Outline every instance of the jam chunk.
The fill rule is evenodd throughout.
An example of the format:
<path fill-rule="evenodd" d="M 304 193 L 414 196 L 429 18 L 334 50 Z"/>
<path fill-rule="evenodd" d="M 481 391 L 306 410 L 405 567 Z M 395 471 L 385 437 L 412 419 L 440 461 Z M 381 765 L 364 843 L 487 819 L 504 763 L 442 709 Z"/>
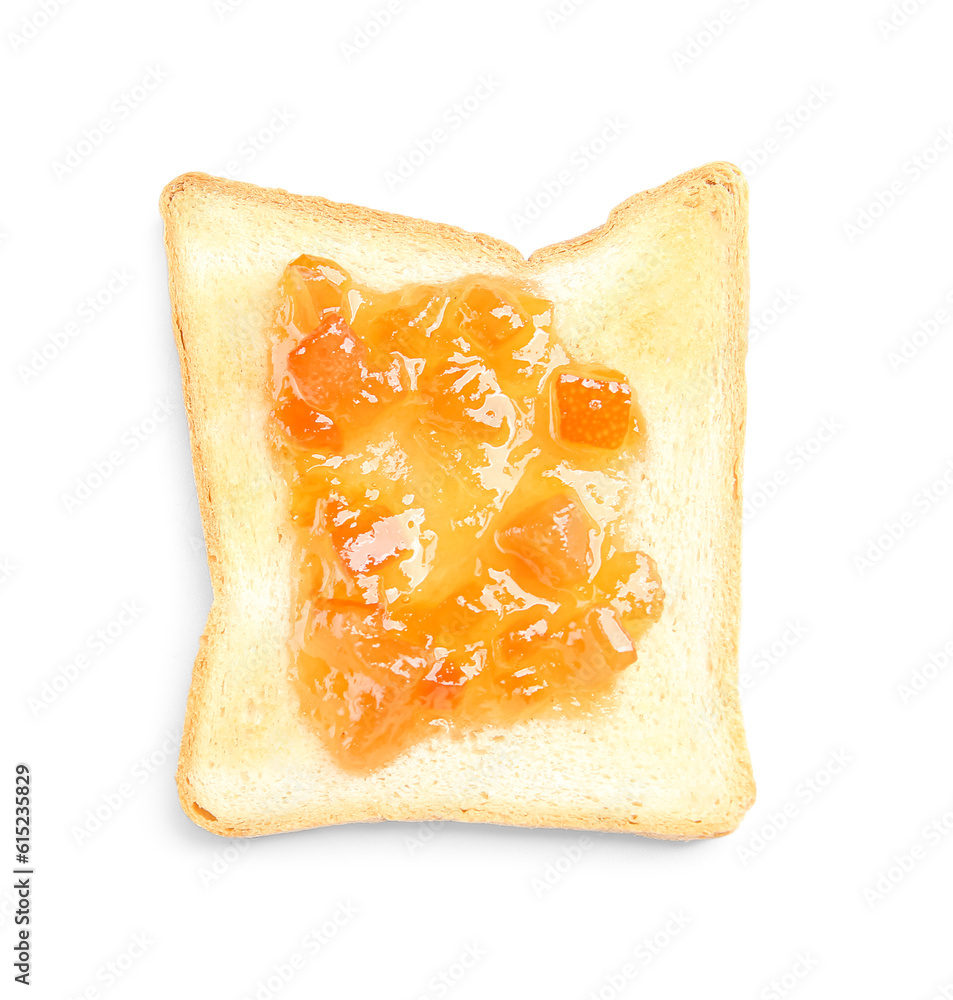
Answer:
<path fill-rule="evenodd" d="M 377 410 L 391 402 L 404 387 L 399 362 L 392 357 L 390 367 L 382 369 L 371 362 L 366 346 L 340 314 L 331 312 L 321 318 L 316 328 L 293 347 L 288 354 L 286 365 L 288 380 L 280 391 L 276 413 L 278 422 L 290 436 L 303 443 L 314 443 L 334 448 L 340 447 L 342 426 L 360 426 L 373 419 Z"/>
<path fill-rule="evenodd" d="M 277 398 L 273 413 L 276 424 L 285 435 L 301 443 L 332 451 L 338 451 L 342 445 L 342 437 L 340 429 L 331 417 L 314 409 L 303 399 L 292 385 L 286 385 Z"/>
<path fill-rule="evenodd" d="M 502 552 L 513 557 L 517 577 L 526 583 L 531 590 L 539 582 L 548 588 L 560 590 L 577 587 L 587 582 L 593 562 L 589 538 L 597 528 L 576 496 L 569 491 L 545 499 L 521 512 L 515 519 L 496 533 L 496 544 Z"/>
<path fill-rule="evenodd" d="M 408 358 L 419 359 L 424 363 L 432 365 L 435 360 L 448 357 L 456 348 L 452 340 L 459 330 L 449 317 L 454 296 L 440 287 L 425 287 L 392 293 L 376 305 L 370 301 L 360 316 L 361 335 L 376 351 L 396 351 Z"/>
<path fill-rule="evenodd" d="M 606 560 L 597 576 L 596 583 L 609 599 L 612 607 L 617 611 L 623 621 L 645 620 L 659 621 L 664 603 L 665 595 L 657 567 L 653 559 L 645 553 L 624 551 L 615 553 Z"/>
<path fill-rule="evenodd" d="M 612 609 L 604 606 L 595 606 L 579 615 L 559 623 L 550 616 L 536 611 L 528 612 L 498 636 L 494 644 L 494 670 L 491 685 L 512 705 L 528 707 L 554 703 L 565 696 L 603 688 L 621 671 L 635 662 L 636 653 L 633 641 Z"/>
<path fill-rule="evenodd" d="M 305 334 L 315 329 L 326 315 L 331 312 L 341 313 L 348 287 L 347 276 L 333 262 L 310 255 L 301 255 L 288 266 L 282 280 L 282 288 L 285 294 L 283 307 L 285 322 Z"/>
<path fill-rule="evenodd" d="M 366 507 L 348 504 L 342 500 L 334 499 L 328 503 L 325 513 L 325 517 L 334 546 L 341 560 L 355 576 L 375 572 L 381 567 L 410 553 L 413 548 L 413 541 L 405 521 L 391 513 L 381 505 Z"/>
<path fill-rule="evenodd" d="M 613 371 L 594 373 L 570 370 L 563 370 L 554 374 L 551 398 L 555 438 L 562 443 L 612 450 L 621 449 L 633 427 L 633 404 L 631 387 L 623 375 Z"/>
<path fill-rule="evenodd" d="M 373 390 L 377 387 L 367 383 L 381 381 L 370 377 L 366 346 L 355 335 L 349 324 L 340 316 L 334 315 L 324 319 L 289 355 L 288 370 L 299 394 L 308 405 L 321 412 L 342 416 L 368 402 L 379 401 Z"/>
<path fill-rule="evenodd" d="M 439 367 L 431 374 L 425 373 L 420 386 L 424 398 L 428 401 L 427 418 L 440 429 L 499 444 L 512 432 L 516 417 L 513 401 L 501 389 L 494 370 L 477 358 L 456 357 L 448 363 Z"/>
<path fill-rule="evenodd" d="M 466 338 L 473 338 L 485 348 L 494 349 L 505 343 L 512 348 L 517 343 L 525 343 L 530 337 L 535 328 L 531 317 L 522 307 L 517 297 L 508 295 L 481 282 L 470 288 L 458 305 L 459 315 L 458 322 L 460 331 Z"/>
<path fill-rule="evenodd" d="M 418 684 L 415 694 L 421 709 L 439 715 L 456 710 L 465 696 L 467 684 L 487 667 L 488 653 L 484 641 L 479 640 L 457 649 L 440 648 L 435 651 L 436 659 L 430 670 Z"/>
<path fill-rule="evenodd" d="M 332 736 L 339 762 L 350 768 L 376 767 L 392 757 L 394 745 L 405 745 L 409 733 L 413 731 L 417 712 L 416 689 L 433 663 L 423 647 L 405 640 L 388 628 L 385 608 L 341 601 L 319 601 L 312 608 L 305 631 L 303 654 L 298 657 L 295 679 L 306 711 Z"/>

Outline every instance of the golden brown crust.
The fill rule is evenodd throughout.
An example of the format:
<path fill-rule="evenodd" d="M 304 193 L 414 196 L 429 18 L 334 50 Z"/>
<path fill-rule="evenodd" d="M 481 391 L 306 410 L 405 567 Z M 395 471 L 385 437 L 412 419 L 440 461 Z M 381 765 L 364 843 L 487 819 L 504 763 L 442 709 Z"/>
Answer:
<path fill-rule="evenodd" d="M 193 673 L 177 777 L 182 806 L 196 823 L 218 834 L 248 836 L 328 824 L 383 819 L 440 819 L 625 831 L 672 839 L 720 836 L 734 829 L 755 797 L 737 690 L 742 451 L 745 413 L 744 364 L 747 322 L 747 187 L 738 169 L 717 162 L 694 170 L 614 208 L 606 224 L 571 240 L 538 250 L 527 260 L 507 243 L 447 226 L 193 173 L 174 179 L 161 194 L 172 304 L 214 600 Z M 632 530 L 659 548 L 681 593 L 663 617 L 636 671 L 629 671 L 613 716 L 593 722 L 531 722 L 506 730 L 435 739 L 366 779 L 343 775 L 301 723 L 283 675 L 287 652 L 281 627 L 291 598 L 289 532 L 282 533 L 283 494 L 264 446 L 264 340 L 274 286 L 283 265 L 302 251 L 334 256 L 359 279 L 380 289 L 480 272 L 519 277 L 555 299 L 563 338 L 577 354 L 611 362 L 632 377 L 654 434 L 644 466 L 632 469 Z M 562 764 L 566 780 L 554 787 L 552 761 Z"/>

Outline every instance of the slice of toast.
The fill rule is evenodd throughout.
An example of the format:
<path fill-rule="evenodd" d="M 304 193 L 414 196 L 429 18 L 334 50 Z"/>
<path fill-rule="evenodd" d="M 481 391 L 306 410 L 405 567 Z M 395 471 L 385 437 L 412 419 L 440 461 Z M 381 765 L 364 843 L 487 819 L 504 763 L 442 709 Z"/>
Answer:
<path fill-rule="evenodd" d="M 177 777 L 182 806 L 197 824 L 221 835 L 246 836 L 366 820 L 453 820 L 622 831 L 675 840 L 717 836 L 734 830 L 755 796 L 737 689 L 742 454 L 745 412 L 744 360 L 747 330 L 747 185 L 735 166 L 714 162 L 627 200 L 598 229 L 524 257 L 507 243 L 457 228 L 194 173 L 175 178 L 161 193 L 174 328 L 177 338 L 214 599 L 193 672 Z M 283 267 L 303 253 L 334 259 L 364 285 L 387 292 L 406 284 L 447 282 L 469 274 L 498 275 L 527 283 L 555 303 L 554 333 L 576 360 L 623 371 L 634 388 L 649 431 L 644 453 L 628 470 L 627 532 L 659 565 L 667 598 L 662 618 L 639 641 L 638 665 L 625 670 L 597 718 L 534 718 L 506 728 L 485 727 L 458 737 L 440 731 L 379 769 L 362 776 L 341 770 L 302 715 L 288 676 L 294 540 L 285 482 L 275 466 L 265 432 L 270 409 L 268 336 Z"/>

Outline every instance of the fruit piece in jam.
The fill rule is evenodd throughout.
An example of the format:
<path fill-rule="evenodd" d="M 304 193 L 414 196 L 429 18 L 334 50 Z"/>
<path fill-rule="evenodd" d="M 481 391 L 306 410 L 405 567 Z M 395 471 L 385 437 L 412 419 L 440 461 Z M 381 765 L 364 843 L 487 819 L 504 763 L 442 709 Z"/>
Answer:
<path fill-rule="evenodd" d="M 523 509 L 517 517 L 496 533 L 496 543 L 502 552 L 513 557 L 512 575 L 530 591 L 540 584 L 549 589 L 570 591 L 587 583 L 593 562 L 590 535 L 597 531 L 596 525 L 579 501 L 568 493 L 561 493 Z"/>
<path fill-rule="evenodd" d="M 391 758 L 395 741 L 404 741 L 415 729 L 416 713 L 415 690 L 429 668 L 425 651 L 385 627 L 386 613 L 384 607 L 332 600 L 315 602 L 308 608 L 304 637 L 297 659 L 297 681 L 304 708 L 329 740 L 343 766 L 370 768 Z"/>
<path fill-rule="evenodd" d="M 336 262 L 303 254 L 282 275 L 272 346 L 272 449 L 289 488 L 299 571 L 294 605 L 293 678 L 303 712 L 342 768 L 361 773 L 382 766 L 438 728 L 463 730 L 488 724 L 507 725 L 531 715 L 589 711 L 636 658 L 636 640 L 661 614 L 665 598 L 656 564 L 646 553 L 624 549 L 616 535 L 617 509 L 590 500 L 571 473 L 574 467 L 612 477 L 623 494 L 625 462 L 636 455 L 644 428 L 631 386 L 620 372 L 574 364 L 552 333 L 553 305 L 517 283 L 487 276 L 469 277 L 440 286 L 409 286 L 385 293 L 361 286 Z"/>
<path fill-rule="evenodd" d="M 614 371 L 587 372 L 568 369 L 556 373 L 553 378 L 552 403 L 554 422 L 554 436 L 564 444 L 589 446 L 612 451 L 618 450 L 638 425 L 633 412 L 632 390 L 624 376 Z"/>

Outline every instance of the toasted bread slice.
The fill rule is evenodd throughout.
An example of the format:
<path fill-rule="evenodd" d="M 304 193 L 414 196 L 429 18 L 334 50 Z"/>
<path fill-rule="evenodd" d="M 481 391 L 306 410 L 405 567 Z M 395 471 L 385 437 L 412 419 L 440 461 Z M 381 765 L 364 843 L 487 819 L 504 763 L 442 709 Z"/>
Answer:
<path fill-rule="evenodd" d="M 755 798 L 737 688 L 742 455 L 745 412 L 744 362 L 747 328 L 747 186 L 741 173 L 729 163 L 711 163 L 627 200 L 598 229 L 524 257 L 509 244 L 457 228 L 194 173 L 175 178 L 161 194 L 172 303 L 214 599 L 195 663 L 177 776 L 182 807 L 197 824 L 222 835 L 245 836 L 368 820 L 456 820 L 629 832 L 669 839 L 712 837 L 733 831 Z M 410 283 L 440 283 L 477 273 L 516 278 L 555 303 L 554 333 L 578 361 L 601 363 L 624 373 L 634 387 L 649 430 L 643 455 L 628 468 L 627 532 L 659 565 L 667 597 L 663 617 L 640 639 L 638 664 L 622 673 L 613 696 L 594 718 L 534 718 L 506 728 L 485 727 L 458 737 L 440 731 L 378 770 L 359 776 L 341 769 L 303 718 L 288 676 L 294 534 L 289 522 L 287 489 L 267 445 L 269 356 L 267 339 L 282 269 L 302 252 L 332 258 L 363 284 L 385 291 Z"/>

